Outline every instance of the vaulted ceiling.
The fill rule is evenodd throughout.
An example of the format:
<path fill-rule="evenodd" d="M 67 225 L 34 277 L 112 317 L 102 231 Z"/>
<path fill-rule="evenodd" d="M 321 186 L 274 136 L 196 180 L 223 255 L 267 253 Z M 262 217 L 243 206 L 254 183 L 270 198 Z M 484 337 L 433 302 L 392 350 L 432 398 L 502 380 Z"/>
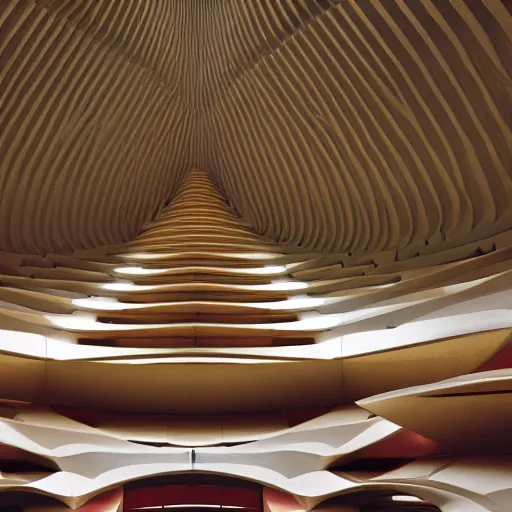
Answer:
<path fill-rule="evenodd" d="M 493 236 L 512 227 L 512 102 L 512 18 L 509 0 L 370 0 L 177 0 L 169 1 L 9 0 L 0 3 L 0 250 L 23 253 L 68 252 L 121 242 L 134 237 L 174 196 L 188 169 L 196 167 L 206 170 L 236 211 L 259 233 L 284 244 L 298 245 L 326 253 L 378 253 L 397 250 L 399 258 L 448 248 Z"/>

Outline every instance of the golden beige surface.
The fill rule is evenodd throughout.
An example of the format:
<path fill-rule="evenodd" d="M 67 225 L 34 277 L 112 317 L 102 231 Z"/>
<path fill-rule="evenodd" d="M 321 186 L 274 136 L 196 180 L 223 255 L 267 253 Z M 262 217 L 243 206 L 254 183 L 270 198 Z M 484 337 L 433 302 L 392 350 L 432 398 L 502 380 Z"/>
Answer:
<path fill-rule="evenodd" d="M 0 399 L 0 438 L 5 451 L 4 460 L 20 464 L 37 463 L 39 472 L 4 472 L 0 481 L 5 503 L 21 505 L 25 509 L 129 510 L 130 486 L 165 474 L 170 485 L 178 478 L 235 478 L 260 484 L 266 509 L 307 510 L 333 502 L 335 510 L 360 510 L 368 500 L 385 501 L 404 494 L 445 510 L 475 510 L 502 511 L 510 493 L 510 370 L 506 368 L 512 330 L 510 234 L 505 233 L 481 242 L 476 253 L 472 245 L 398 262 L 373 262 L 334 257 L 279 246 L 246 228 L 202 171 L 191 170 L 167 209 L 134 240 L 68 256 L 48 253 L 45 257 L 4 253 L 0 293 Z M 382 470 L 380 460 L 405 459 L 404 463 Z"/>
<path fill-rule="evenodd" d="M 256 231 L 282 242 L 328 253 L 374 254 L 393 250 L 401 258 L 455 247 L 494 235 L 512 227 L 511 131 L 510 2 L 502 0 L 337 1 L 321 0 L 187 0 L 131 2 L 126 0 L 4 0 L 0 8 L 1 102 L 0 249 L 30 254 L 63 253 L 129 240 L 173 197 L 186 171 L 193 165 L 208 171 L 231 204 Z"/>
<path fill-rule="evenodd" d="M 0 512 L 80 510 L 84 512 L 132 512 L 207 507 L 269 512 L 423 510 L 450 512 L 509 512 L 512 501 L 512 201 L 512 11 L 510 0 L 0 0 Z"/>

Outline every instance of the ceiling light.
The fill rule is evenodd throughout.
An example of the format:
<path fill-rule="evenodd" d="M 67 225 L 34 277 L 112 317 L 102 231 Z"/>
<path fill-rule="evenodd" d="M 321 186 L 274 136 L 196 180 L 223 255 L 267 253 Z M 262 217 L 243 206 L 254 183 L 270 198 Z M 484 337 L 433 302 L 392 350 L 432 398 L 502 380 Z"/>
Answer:
<path fill-rule="evenodd" d="M 106 310 L 113 311 L 133 308 L 140 307 L 136 304 L 130 304 L 119 302 L 114 298 L 89 297 L 82 299 L 72 299 L 72 304 L 81 308 L 85 308 L 95 310 Z"/>
<path fill-rule="evenodd" d="M 210 505 L 208 504 L 178 504 L 176 505 L 169 505 L 163 506 L 164 510 L 168 509 L 183 508 L 201 508 L 230 509 L 246 509 L 249 507 L 237 506 L 231 506 L 215 504 Z M 255 509 L 250 509 L 253 510 Z"/>
<path fill-rule="evenodd" d="M 116 273 L 130 275 L 153 275 L 165 272 L 165 270 L 159 269 L 150 269 L 139 267 L 131 266 L 133 267 L 119 267 L 114 269 Z"/>
<path fill-rule="evenodd" d="M 283 255 L 272 253 L 255 253 L 223 253 L 223 255 L 239 259 L 256 260 L 274 259 L 275 258 Z"/>
<path fill-rule="evenodd" d="M 104 289 L 112 291 L 138 291 L 149 290 L 153 288 L 153 286 L 136 285 L 136 284 L 129 282 L 116 282 L 112 283 L 108 283 L 100 286 Z"/>
<path fill-rule="evenodd" d="M 203 504 L 180 504 L 176 505 L 168 505 L 164 507 L 164 509 L 179 508 L 222 508 L 222 506 L 217 504 L 213 505 Z"/>
<path fill-rule="evenodd" d="M 148 358 L 135 359 L 137 358 L 123 359 L 112 359 L 107 362 L 110 364 L 124 364 L 137 365 L 160 364 L 166 363 L 175 364 L 210 364 L 214 363 L 233 364 L 249 364 L 254 365 L 263 363 L 268 364 L 272 364 L 286 362 L 288 361 L 285 359 L 279 359 L 263 360 L 258 358 L 228 357 L 223 357 L 221 353 L 218 357 L 209 355 L 184 357 L 176 356 Z M 201 349 L 208 350 L 208 348 L 198 347 Z"/>
<path fill-rule="evenodd" d="M 254 306 L 264 307 L 268 309 L 275 310 L 281 310 L 310 309 L 318 307 L 323 305 L 328 301 L 324 298 L 318 298 L 310 297 L 306 296 L 298 296 L 290 298 L 286 300 L 266 303 L 262 304 L 258 303 L 253 303 Z"/>
<path fill-rule="evenodd" d="M 288 325 L 293 326 L 294 329 L 303 330 L 323 330 L 330 329 L 340 324 L 340 315 L 319 315 L 314 317 L 304 318 L 299 320 L 295 322 L 290 322 L 282 325 Z"/>
<path fill-rule="evenodd" d="M 167 256 L 165 254 L 151 253 L 133 253 L 129 254 L 119 254 L 125 258 L 134 259 L 156 259 Z"/>
<path fill-rule="evenodd" d="M 401 495 L 396 495 L 391 497 L 392 501 L 397 502 L 412 502 L 416 503 L 420 502 L 424 502 L 425 501 L 415 496 Z"/>
<path fill-rule="evenodd" d="M 215 504 L 178 504 L 174 505 L 154 506 L 140 507 L 133 510 L 145 510 L 143 511 L 160 510 L 180 509 L 187 508 L 194 508 L 217 509 L 246 509 L 255 510 L 247 507 L 237 506 L 231 506 Z"/>
<path fill-rule="evenodd" d="M 80 314 L 76 314 L 72 315 L 45 315 L 45 318 L 51 322 L 55 326 L 63 329 L 76 330 L 87 330 L 87 331 L 100 329 L 103 324 L 99 324 L 95 316 Z"/>

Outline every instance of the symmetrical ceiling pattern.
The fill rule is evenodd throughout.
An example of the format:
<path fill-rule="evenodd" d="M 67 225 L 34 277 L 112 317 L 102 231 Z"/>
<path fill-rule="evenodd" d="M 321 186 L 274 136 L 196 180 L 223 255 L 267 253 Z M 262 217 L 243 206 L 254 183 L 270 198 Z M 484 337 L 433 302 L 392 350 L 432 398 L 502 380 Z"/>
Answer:
<path fill-rule="evenodd" d="M 429 511 L 506 512 L 511 495 L 512 353 L 512 246 L 510 233 L 402 262 L 331 258 L 271 243 L 244 226 L 203 171 L 189 171 L 174 200 L 141 234 L 128 242 L 68 256 L 48 253 L 45 257 L 2 253 L 0 308 L 0 504 L 22 510 L 138 511 L 198 504 L 280 512 L 306 511 L 327 506 L 342 511 L 410 510 L 399 506 L 411 502 Z M 244 492 L 249 481 L 254 506 L 224 500 Z"/>
<path fill-rule="evenodd" d="M 193 164 L 209 172 L 234 207 L 259 232 L 281 242 L 329 253 L 377 253 L 391 249 L 403 257 L 463 244 L 502 232 L 512 226 L 511 93 L 511 19 L 508 0 L 339 1 L 335 0 L 178 0 L 168 1 L 7 0 L 0 5 L 1 170 L 0 248 L 22 253 L 68 252 L 132 238 L 174 195 L 186 169 Z"/>
<path fill-rule="evenodd" d="M 242 512 L 375 511 L 509 512 L 512 499 L 512 201 L 512 18 L 509 0 L 0 0 L 0 512 L 77 510 L 103 512 L 232 508 Z"/>
<path fill-rule="evenodd" d="M 188 143 L 193 127 L 191 108 L 182 98 L 182 88 L 189 82 L 181 78 L 188 61 L 184 31 L 183 11 L 177 2 L 144 2 L 11 0 L 0 3 L 0 190 L 0 219 L 1 247 L 6 250 L 29 253 L 64 252 L 132 238 L 174 192 L 188 166 L 189 156 Z"/>
<path fill-rule="evenodd" d="M 327 252 L 377 252 L 391 249 L 421 251 L 429 243 L 434 249 L 476 239 L 511 227 L 512 158 L 511 107 L 511 17 L 502 1 L 343 1 L 339 2 L 291 1 L 215 2 L 216 8 L 205 8 L 205 15 L 216 28 L 207 47 L 220 52 L 211 56 L 211 101 L 205 104 L 201 127 L 205 143 L 201 167 L 208 169 L 239 211 L 261 232 L 283 241 Z"/>
<path fill-rule="evenodd" d="M 356 512 L 359 508 L 344 508 L 343 504 L 365 503 L 360 496 L 354 500 L 353 496 L 364 490 L 372 496 L 389 498 L 383 503 L 391 506 L 390 491 L 420 495 L 415 504 L 428 506 L 417 510 L 440 510 L 433 505 L 441 503 L 441 510 L 462 510 L 470 512 L 507 510 L 498 504 L 506 504 L 511 491 L 510 473 L 512 465 L 507 457 L 457 456 L 444 456 L 439 445 L 424 438 L 406 431 L 382 418 L 371 418 L 368 412 L 356 407 L 340 408 L 317 418 L 266 436 L 261 440 L 234 447 L 206 447 L 193 450 L 172 446 L 154 447 L 128 441 L 120 434 L 114 436 L 105 431 L 71 419 L 51 409 L 9 404 L 1 410 L 0 430 L 11 451 L 0 452 L 23 463 L 37 456 L 40 467 L 30 474 L 6 475 L 0 485 L 58 499 L 61 503 L 45 510 L 56 511 L 73 509 L 107 511 L 148 509 L 159 510 L 155 505 L 179 504 L 183 491 L 178 484 L 180 475 L 191 472 L 207 475 L 228 474 L 232 477 L 266 484 L 262 497 L 269 510 L 309 510 L 330 498 L 337 498 L 337 510 Z M 167 492 L 162 495 L 156 485 L 154 491 L 137 498 L 127 486 L 122 509 L 122 493 L 104 492 L 134 480 L 148 479 L 165 473 L 178 477 L 173 486 L 167 481 Z M 391 466 L 381 454 L 398 452 L 405 447 L 424 457 L 416 461 L 405 458 L 392 460 Z M 381 468 L 371 471 L 365 468 L 365 462 L 372 456 L 381 461 Z M 194 503 L 202 503 L 201 487 L 190 494 Z M 225 491 L 218 496 L 221 504 L 229 494 Z M 261 510 L 257 499 L 254 510 Z M 470 480 L 463 479 L 470 471 Z M 485 476 L 493 474 L 491 481 Z"/>

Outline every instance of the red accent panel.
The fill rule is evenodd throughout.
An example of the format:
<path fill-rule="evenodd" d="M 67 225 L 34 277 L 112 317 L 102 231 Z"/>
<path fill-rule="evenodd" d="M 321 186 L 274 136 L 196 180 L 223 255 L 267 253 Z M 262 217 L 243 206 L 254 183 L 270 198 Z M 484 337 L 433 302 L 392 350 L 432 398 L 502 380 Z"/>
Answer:
<path fill-rule="evenodd" d="M 512 368 L 512 343 L 510 343 L 502 350 L 473 372 L 473 373 L 489 371 L 508 368 Z"/>
<path fill-rule="evenodd" d="M 417 458 L 440 453 L 440 448 L 439 444 L 431 440 L 416 433 L 403 429 L 379 442 L 365 448 L 359 452 L 357 458 L 397 458 L 401 457 L 412 458 Z"/>
<path fill-rule="evenodd" d="M 199 485 L 195 486 L 185 485 L 170 485 L 159 487 L 150 487 L 134 489 L 126 489 L 124 499 L 124 511 L 129 512 L 132 508 L 169 505 L 196 504 L 237 506 L 255 508 L 260 508 L 260 495 L 257 490 L 242 488 L 218 486 L 216 485 Z"/>
<path fill-rule="evenodd" d="M 28 461 L 33 455 L 29 452 L 18 448 L 0 444 L 0 460 L 19 461 Z"/>
<path fill-rule="evenodd" d="M 78 511 L 83 512 L 104 512 L 108 511 L 117 510 L 115 506 L 119 507 L 121 505 L 123 498 L 123 488 L 121 487 L 104 493 L 92 499 L 85 505 L 79 508 Z"/>
<path fill-rule="evenodd" d="M 105 412 L 88 409 L 78 409 L 58 407 L 53 407 L 54 410 L 59 414 L 76 421 L 93 427 L 97 427 L 101 422 L 105 415 Z"/>
<path fill-rule="evenodd" d="M 12 400 L 1 398 L 0 399 L 0 405 L 4 405 L 10 407 L 19 408 L 31 405 L 31 402 L 20 401 L 16 400 Z"/>
<path fill-rule="evenodd" d="M 305 510 L 292 496 L 271 488 L 263 488 L 263 500 L 264 512 L 292 512 Z"/>
<path fill-rule="evenodd" d="M 285 415 L 289 425 L 289 428 L 305 422 L 323 415 L 329 412 L 332 409 L 327 407 L 326 408 L 310 409 L 302 409 L 285 411 Z"/>

